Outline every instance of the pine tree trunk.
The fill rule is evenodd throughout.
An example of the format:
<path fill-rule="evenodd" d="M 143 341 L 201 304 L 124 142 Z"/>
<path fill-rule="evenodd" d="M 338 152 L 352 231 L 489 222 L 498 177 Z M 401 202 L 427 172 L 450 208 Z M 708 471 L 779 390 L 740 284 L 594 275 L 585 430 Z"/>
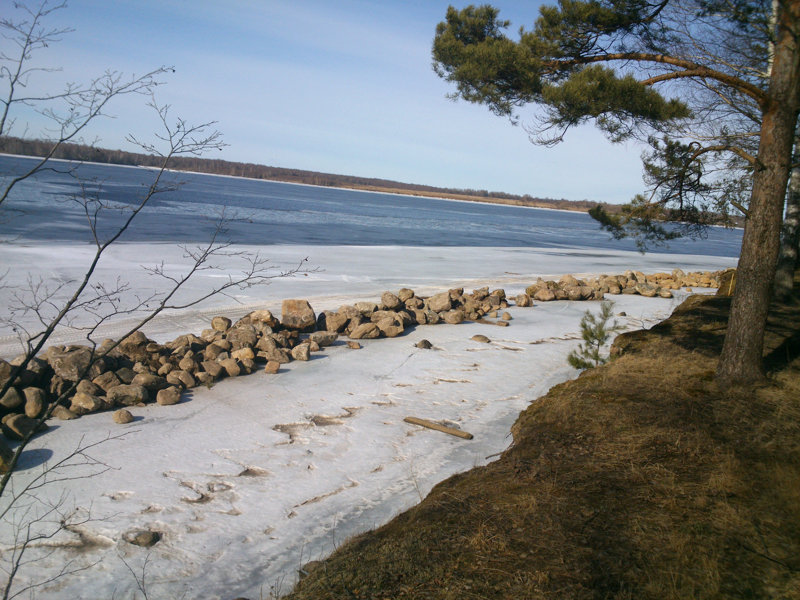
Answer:
<path fill-rule="evenodd" d="M 782 4 L 778 22 L 778 34 L 767 99 L 763 112 L 759 147 L 748 216 L 745 226 L 737 274 L 737 282 L 731 307 L 728 327 L 717 371 L 717 381 L 724 387 L 755 382 L 763 378 L 763 343 L 768 309 L 772 291 L 779 250 L 782 210 L 785 198 L 792 153 L 792 147 L 800 102 L 800 45 L 797 37 L 800 32 L 800 0 L 786 0 Z"/>
<path fill-rule="evenodd" d="M 792 294 L 795 270 L 798 266 L 798 256 L 800 252 L 800 165 L 795 165 L 791 173 L 788 192 L 786 199 L 786 208 L 781 235 L 781 243 L 777 269 L 775 279 L 775 294 L 777 298 L 785 300 Z M 795 161 L 800 160 L 800 138 L 796 134 L 794 156 Z"/>

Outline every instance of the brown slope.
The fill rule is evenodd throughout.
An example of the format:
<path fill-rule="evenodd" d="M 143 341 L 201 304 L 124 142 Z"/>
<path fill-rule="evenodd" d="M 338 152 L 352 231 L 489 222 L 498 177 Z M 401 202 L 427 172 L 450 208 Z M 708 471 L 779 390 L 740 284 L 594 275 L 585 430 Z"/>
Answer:
<path fill-rule="evenodd" d="M 558 386 L 523 412 L 513 428 L 514 444 L 497 462 L 453 477 L 435 487 L 426 500 L 379 529 L 353 539 L 303 578 L 290 599 L 410 598 L 800 598 L 800 310 L 797 304 L 774 306 L 766 345 L 771 371 L 769 382 L 756 389 L 722 393 L 712 381 L 729 306 L 726 299 L 693 297 L 650 333 L 628 336 L 626 351 L 615 361 Z"/>

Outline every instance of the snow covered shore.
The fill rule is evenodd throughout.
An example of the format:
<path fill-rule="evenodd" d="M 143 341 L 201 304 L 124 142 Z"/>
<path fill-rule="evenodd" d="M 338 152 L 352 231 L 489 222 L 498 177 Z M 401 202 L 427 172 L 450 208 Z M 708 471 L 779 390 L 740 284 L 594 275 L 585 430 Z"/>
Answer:
<path fill-rule="evenodd" d="M 142 598 L 137 582 L 144 574 L 149 598 L 258 598 L 289 591 L 302 564 L 325 556 L 347 537 L 379 525 L 420 500 L 439 480 L 487 461 L 510 444 L 509 428 L 519 412 L 553 385 L 575 375 L 564 358 L 577 343 L 581 314 L 597 304 L 560 301 L 509 309 L 513 319 L 507 328 L 471 323 L 419 327 L 399 338 L 362 341 L 363 350 L 351 350 L 341 342 L 316 354 L 310 362 L 293 362 L 273 377 L 259 373 L 192 390 L 179 405 L 131 408 L 137 420 L 127 425 L 114 425 L 110 413 L 87 415 L 76 421 L 58 422 L 25 451 L 22 468 L 29 477 L 83 443 L 125 434 L 92 448 L 91 455 L 111 468 L 95 476 L 49 484 L 40 494 L 88 516 L 90 520 L 34 548 L 29 556 L 41 558 L 20 574 L 20 583 L 45 580 L 69 559 L 92 567 L 39 589 L 38 598 Z M 278 312 L 282 298 L 307 298 L 317 312 L 356 300 L 376 300 L 382 291 L 410 287 L 423 295 L 453 287 L 502 287 L 512 296 L 540 276 L 567 273 L 619 273 L 631 268 L 649 272 L 667 270 L 715 270 L 736 264 L 732 258 L 521 248 L 310 247 L 270 246 L 267 252 L 276 263 L 287 267 L 306 256 L 317 271 L 247 291 L 234 299 L 221 296 L 197 308 L 162 316 L 144 330 L 158 342 L 205 328 L 213 315 L 239 316 L 258 306 Z M 66 282 L 79 275 L 86 246 L 15 245 L 0 248 L 2 262 L 19 266 L 9 274 L 21 284 L 29 274 Z M 104 265 L 100 276 L 109 280 L 122 273 L 137 290 L 153 285 L 137 265 L 159 262 L 178 265 L 181 251 L 167 245 L 119 244 Z M 615 311 L 628 313 L 620 321 L 635 329 L 666 317 L 681 300 L 617 296 Z M 402 422 L 410 415 L 450 423 L 475 435 L 468 442 Z M 124 535 L 135 528 L 161 532 L 162 540 L 148 550 L 124 541 Z M 13 332 L 4 330 L 0 355 L 15 355 Z M 78 341 L 79 335 L 63 329 L 52 342 Z M 201 292 L 212 280 L 201 276 L 187 293 Z M 111 337 L 125 325 L 115 321 L 102 334 Z M 12 523 L 0 524 L 3 543 L 8 541 Z M 434 344 L 429 351 L 414 346 L 423 337 Z M 470 340 L 478 332 L 490 338 L 489 345 Z"/>

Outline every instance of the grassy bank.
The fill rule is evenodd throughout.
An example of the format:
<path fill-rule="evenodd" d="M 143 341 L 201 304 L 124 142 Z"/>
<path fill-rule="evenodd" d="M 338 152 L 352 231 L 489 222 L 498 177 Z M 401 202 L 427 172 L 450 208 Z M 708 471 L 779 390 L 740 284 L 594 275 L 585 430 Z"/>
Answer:
<path fill-rule="evenodd" d="M 756 388 L 721 392 L 712 380 L 730 306 L 727 298 L 692 296 L 668 320 L 648 331 L 626 334 L 617 341 L 622 355 L 606 366 L 586 372 L 576 380 L 559 385 L 522 413 L 513 428 L 514 444 L 497 462 L 453 477 L 436 486 L 423 502 L 379 529 L 352 539 L 325 562 L 310 566 L 291 599 L 416 598 L 468 599 L 473 598 L 800 598 L 800 308 L 796 302 L 773 306 L 766 345 L 769 381 Z"/>

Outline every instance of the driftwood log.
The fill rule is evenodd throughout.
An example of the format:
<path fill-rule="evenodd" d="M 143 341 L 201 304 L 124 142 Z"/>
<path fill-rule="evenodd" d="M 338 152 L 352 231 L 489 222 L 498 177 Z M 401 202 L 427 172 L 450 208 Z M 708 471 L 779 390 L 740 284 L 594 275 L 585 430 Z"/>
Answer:
<path fill-rule="evenodd" d="M 406 417 L 404 420 L 405 422 L 421 426 L 432 429 L 465 439 L 473 439 L 473 435 L 469 433 L 453 428 L 449 427 L 424 419 L 413 417 Z"/>

